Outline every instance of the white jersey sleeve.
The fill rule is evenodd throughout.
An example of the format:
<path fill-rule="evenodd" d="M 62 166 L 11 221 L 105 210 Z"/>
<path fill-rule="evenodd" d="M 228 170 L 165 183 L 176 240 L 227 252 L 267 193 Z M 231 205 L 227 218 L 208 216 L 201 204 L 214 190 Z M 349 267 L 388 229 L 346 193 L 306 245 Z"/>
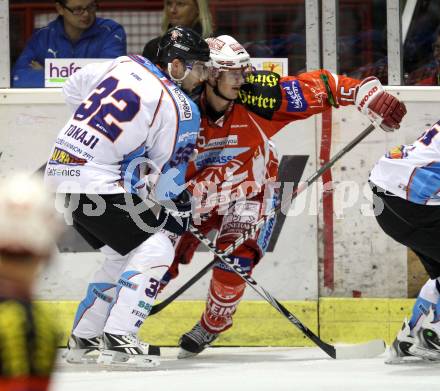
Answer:
<path fill-rule="evenodd" d="M 420 204 L 436 205 L 440 205 L 440 121 L 423 133 L 421 137 L 412 144 L 398 146 L 392 149 L 376 163 L 370 175 L 370 181 L 381 188 L 409 201 Z"/>
<path fill-rule="evenodd" d="M 74 73 L 68 78 L 63 86 L 63 92 L 66 102 L 73 112 L 75 111 L 82 102 L 107 74 L 109 70 L 116 65 L 119 59 L 114 59 L 116 60 L 88 64 L 81 69 Z"/>

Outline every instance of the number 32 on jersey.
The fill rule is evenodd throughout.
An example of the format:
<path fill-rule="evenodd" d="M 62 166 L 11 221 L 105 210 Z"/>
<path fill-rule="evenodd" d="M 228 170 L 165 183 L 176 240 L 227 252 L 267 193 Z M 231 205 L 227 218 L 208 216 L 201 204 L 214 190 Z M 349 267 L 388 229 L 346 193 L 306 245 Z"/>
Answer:
<path fill-rule="evenodd" d="M 117 89 L 119 81 L 113 77 L 109 77 L 100 83 L 86 101 L 79 106 L 74 115 L 74 118 L 79 121 L 87 121 L 87 124 L 105 136 L 114 143 L 122 132 L 123 130 L 118 124 L 132 121 L 140 109 L 141 98 L 132 90 L 127 88 Z M 102 102 L 107 97 L 112 99 L 106 99 L 107 103 Z"/>

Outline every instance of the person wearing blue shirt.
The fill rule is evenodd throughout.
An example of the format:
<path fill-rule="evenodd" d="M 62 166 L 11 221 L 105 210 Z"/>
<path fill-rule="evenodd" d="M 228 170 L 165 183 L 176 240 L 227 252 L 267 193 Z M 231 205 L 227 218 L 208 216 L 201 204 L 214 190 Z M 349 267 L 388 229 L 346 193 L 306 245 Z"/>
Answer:
<path fill-rule="evenodd" d="M 96 11 L 98 7 L 96 1 L 86 0 L 56 0 L 55 6 L 59 16 L 45 27 L 35 31 L 14 66 L 12 72 L 12 87 L 44 87 L 44 64 L 45 58 L 114 58 L 127 54 L 126 33 L 121 25 L 110 19 L 96 18 Z"/>

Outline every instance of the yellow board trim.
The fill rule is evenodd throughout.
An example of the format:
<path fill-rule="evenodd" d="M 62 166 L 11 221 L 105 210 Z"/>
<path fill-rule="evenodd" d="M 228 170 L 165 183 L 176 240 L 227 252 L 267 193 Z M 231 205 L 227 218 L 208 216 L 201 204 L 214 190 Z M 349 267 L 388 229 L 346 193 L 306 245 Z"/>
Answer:
<path fill-rule="evenodd" d="M 319 316 L 320 338 L 329 343 L 356 343 L 378 338 L 384 339 L 388 344 L 392 342 L 405 317 L 409 316 L 414 303 L 414 299 L 381 299 L 323 298 L 318 301 L 282 301 L 283 305 L 316 334 L 318 333 L 318 310 Z M 223 346 L 315 346 L 298 329 L 264 301 L 242 301 L 234 318 L 234 326 L 220 336 L 214 345 Z M 205 305 L 204 301 L 176 301 L 158 314 L 147 318 L 140 331 L 140 338 L 159 346 L 176 346 L 180 336 L 191 328 L 199 320 Z M 37 301 L 52 313 L 52 318 L 63 334 L 63 341 L 67 341 L 72 325 L 78 301 Z"/>

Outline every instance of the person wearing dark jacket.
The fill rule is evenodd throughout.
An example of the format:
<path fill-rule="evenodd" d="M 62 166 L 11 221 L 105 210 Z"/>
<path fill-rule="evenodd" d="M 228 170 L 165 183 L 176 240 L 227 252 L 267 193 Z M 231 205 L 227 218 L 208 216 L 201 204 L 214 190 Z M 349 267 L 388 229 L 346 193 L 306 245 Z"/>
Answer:
<path fill-rule="evenodd" d="M 179 26 L 191 28 L 205 38 L 212 36 L 213 31 L 211 15 L 209 11 L 208 0 L 164 0 L 164 6 L 162 24 L 162 32 L 164 33 L 171 27 Z M 157 37 L 147 42 L 143 50 L 142 56 L 155 63 L 157 62 L 157 57 L 158 43 L 161 37 Z"/>
<path fill-rule="evenodd" d="M 46 58 L 115 58 L 126 54 L 127 48 L 125 31 L 121 25 L 110 19 L 96 18 L 97 3 L 92 0 L 56 0 L 55 5 L 59 16 L 45 27 L 35 31 L 13 67 L 12 74 L 12 87 L 44 87 L 44 62 Z"/>

